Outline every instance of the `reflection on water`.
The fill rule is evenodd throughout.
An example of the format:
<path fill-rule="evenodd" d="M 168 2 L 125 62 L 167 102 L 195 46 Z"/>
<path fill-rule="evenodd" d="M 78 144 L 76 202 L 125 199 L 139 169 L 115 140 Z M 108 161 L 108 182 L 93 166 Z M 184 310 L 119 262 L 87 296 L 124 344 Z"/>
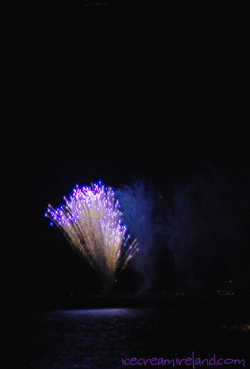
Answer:
<path fill-rule="evenodd" d="M 98 309 L 94 310 L 83 310 L 59 311 L 35 313 L 22 323 L 13 336 L 12 354 L 2 359 L 2 368 L 64 369 L 77 368 L 92 369 L 99 368 L 112 369 L 123 368 L 121 358 L 142 357 L 146 358 L 161 357 L 169 358 L 174 357 L 189 357 L 192 351 L 203 357 L 211 357 L 216 353 L 225 357 L 243 355 L 249 344 L 249 337 L 248 332 L 243 332 L 248 336 L 239 336 L 239 332 L 224 330 L 222 325 L 215 322 L 198 319 L 195 313 L 183 314 L 157 309 Z M 236 345 L 241 342 L 241 352 L 236 351 Z"/>
<path fill-rule="evenodd" d="M 140 310 L 136 309 L 115 308 L 109 308 L 111 309 L 99 309 L 79 310 L 67 310 L 69 311 L 61 310 L 55 311 L 51 313 L 46 313 L 49 314 L 62 314 L 66 316 L 67 315 L 79 315 L 89 316 L 87 315 L 94 316 L 101 316 L 103 317 L 112 315 L 112 317 L 116 316 L 127 315 L 131 315 L 129 316 L 136 315 L 141 315 L 142 313 Z"/>
<path fill-rule="evenodd" d="M 46 368 L 67 368 L 71 367 L 88 368 L 106 367 L 107 368 L 116 368 L 120 366 L 121 362 L 121 353 L 128 355 L 134 352 L 139 354 L 145 341 L 141 335 L 141 328 L 145 331 L 150 330 L 150 323 L 145 323 L 146 317 L 151 313 L 147 310 L 125 309 L 96 309 L 91 310 L 56 311 L 44 314 L 42 318 L 45 331 L 44 342 L 46 346 L 46 352 L 43 351 L 42 361 L 46 359 Z M 40 351 L 37 346 L 34 351 Z M 39 345 L 42 345 L 40 340 Z"/>

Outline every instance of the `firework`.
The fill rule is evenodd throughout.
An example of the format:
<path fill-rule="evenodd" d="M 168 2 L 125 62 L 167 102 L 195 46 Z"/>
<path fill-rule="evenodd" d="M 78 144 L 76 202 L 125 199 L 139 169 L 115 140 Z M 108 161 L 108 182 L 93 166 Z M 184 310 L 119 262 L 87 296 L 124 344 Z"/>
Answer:
<path fill-rule="evenodd" d="M 116 279 L 117 274 L 125 268 L 129 261 L 138 250 L 138 244 L 136 239 L 131 243 L 129 242 L 130 236 L 126 236 L 126 226 L 121 224 L 121 218 L 122 214 L 119 210 L 119 204 L 114 198 L 114 193 L 111 188 L 106 188 L 100 183 L 92 185 L 92 187 L 75 187 L 72 194 L 69 199 L 64 197 L 65 204 L 56 209 L 49 205 L 45 216 L 57 225 L 69 242 L 72 247 L 79 255 L 84 257 L 94 269 L 98 271 L 104 279 L 106 284 L 113 285 Z"/>

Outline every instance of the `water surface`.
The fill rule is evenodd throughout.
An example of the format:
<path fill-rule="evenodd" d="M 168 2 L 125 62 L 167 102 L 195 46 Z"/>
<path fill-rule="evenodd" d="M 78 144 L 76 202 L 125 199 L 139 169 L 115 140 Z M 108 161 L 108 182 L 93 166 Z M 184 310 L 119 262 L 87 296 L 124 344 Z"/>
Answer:
<path fill-rule="evenodd" d="M 192 350 L 197 357 L 208 358 L 214 355 L 221 357 L 246 358 L 249 345 L 249 332 L 235 329 L 229 330 L 225 323 L 210 319 L 206 320 L 194 311 L 174 311 L 162 309 L 93 309 L 91 310 L 78 310 L 42 312 L 30 314 L 28 318 L 22 320 L 9 335 L 8 347 L 2 358 L 2 368 L 69 369 L 77 368 L 92 369 L 98 368 L 115 369 L 124 367 L 121 358 L 154 358 L 186 358 L 191 356 Z M 148 363 L 147 367 L 152 367 Z M 125 367 L 133 367 L 129 365 Z"/>

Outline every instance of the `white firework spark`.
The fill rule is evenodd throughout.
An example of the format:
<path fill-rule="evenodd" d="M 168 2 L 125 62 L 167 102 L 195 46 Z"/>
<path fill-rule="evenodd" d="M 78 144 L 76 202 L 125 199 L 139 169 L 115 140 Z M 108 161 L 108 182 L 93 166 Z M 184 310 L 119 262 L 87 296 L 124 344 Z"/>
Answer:
<path fill-rule="evenodd" d="M 112 285 L 116 279 L 116 274 L 125 268 L 129 261 L 138 250 L 138 244 L 136 239 L 130 244 L 128 243 L 130 236 L 125 237 L 126 231 L 126 226 L 122 225 L 120 219 L 122 214 L 119 210 L 119 202 L 114 200 L 114 193 L 111 188 L 105 188 L 101 183 L 92 185 L 92 187 L 84 187 L 80 188 L 77 186 L 73 189 L 73 193 L 69 200 L 64 197 L 66 204 L 56 209 L 49 205 L 44 217 L 47 217 L 61 229 L 65 237 L 67 238 L 73 249 L 86 259 L 93 268 L 100 272 L 108 284 Z"/>

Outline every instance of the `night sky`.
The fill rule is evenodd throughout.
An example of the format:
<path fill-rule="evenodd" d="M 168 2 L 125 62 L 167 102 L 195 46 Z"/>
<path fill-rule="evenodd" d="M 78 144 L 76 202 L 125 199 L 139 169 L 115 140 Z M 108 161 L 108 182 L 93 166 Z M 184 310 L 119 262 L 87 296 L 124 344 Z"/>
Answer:
<path fill-rule="evenodd" d="M 50 227 L 44 216 L 48 203 L 56 206 L 62 203 L 62 197 L 69 195 L 73 186 L 77 183 L 86 185 L 99 180 L 112 187 L 130 184 L 138 173 L 151 180 L 158 186 L 171 183 L 185 183 L 207 165 L 211 165 L 237 181 L 237 190 L 242 192 L 247 204 L 249 183 L 249 110 L 250 76 L 248 49 L 247 10 L 243 9 L 234 14 L 231 6 L 229 16 L 207 19 L 195 18 L 179 5 L 178 18 L 171 5 L 164 10 L 153 10 L 146 7 L 134 9 L 114 7 L 87 8 L 85 2 L 58 2 L 51 5 L 28 4 L 5 7 L 1 16 L 5 31 L 1 37 L 1 202 L 2 209 L 0 265 L 0 289 L 2 294 L 38 294 L 70 292 L 73 287 L 79 291 L 86 285 L 86 279 L 92 272 L 84 268 L 59 231 Z M 246 246 L 250 236 L 245 232 Z"/>

